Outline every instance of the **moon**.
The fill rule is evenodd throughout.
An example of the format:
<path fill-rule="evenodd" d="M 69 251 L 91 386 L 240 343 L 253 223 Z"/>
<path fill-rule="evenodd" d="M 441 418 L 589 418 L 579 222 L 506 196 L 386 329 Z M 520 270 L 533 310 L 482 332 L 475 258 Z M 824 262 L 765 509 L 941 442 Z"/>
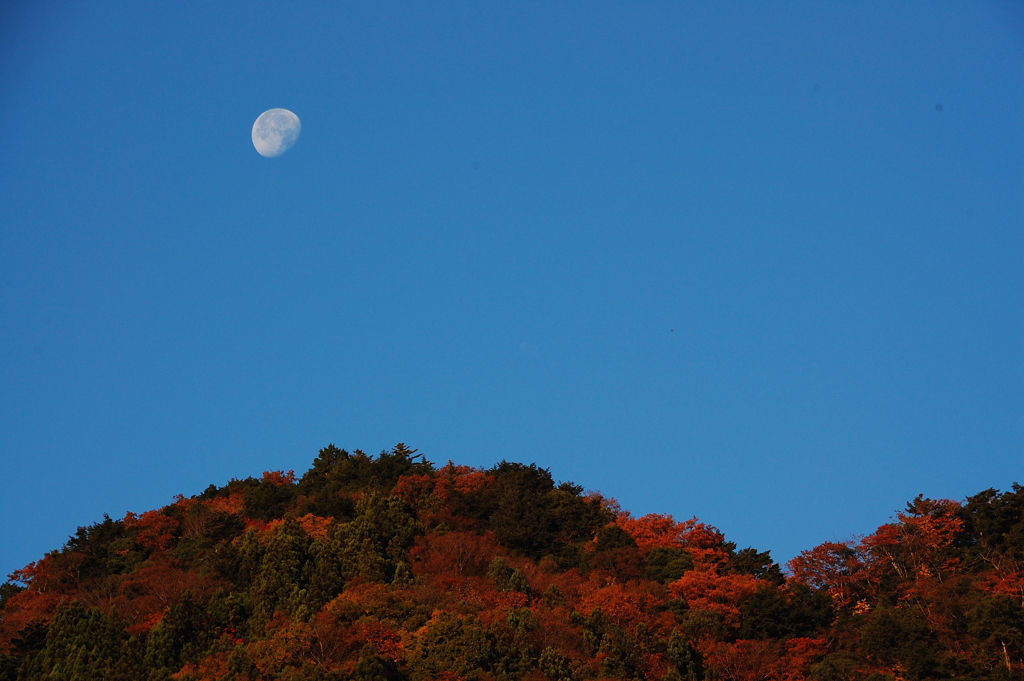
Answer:
<path fill-rule="evenodd" d="M 292 112 L 286 109 L 276 108 L 265 111 L 257 118 L 252 129 L 252 139 L 254 147 L 260 155 L 270 158 L 280 156 L 293 146 L 301 133 L 301 123 L 298 117 Z"/>

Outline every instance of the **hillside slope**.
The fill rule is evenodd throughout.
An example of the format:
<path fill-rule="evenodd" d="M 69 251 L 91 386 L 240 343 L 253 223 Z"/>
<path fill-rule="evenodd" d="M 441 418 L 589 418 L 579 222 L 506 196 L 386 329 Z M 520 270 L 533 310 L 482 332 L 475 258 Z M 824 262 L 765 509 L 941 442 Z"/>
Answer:
<path fill-rule="evenodd" d="M 401 444 L 375 457 L 326 446 L 301 478 L 280 471 L 228 483 L 153 511 L 82 527 L 64 546 L 14 574 L 0 589 L 0 680 L 67 679 L 295 680 L 458 679 L 717 679 L 756 680 L 1023 679 L 1024 675 L 1024 489 L 981 492 L 962 503 L 917 497 L 894 522 L 857 541 L 824 544 L 802 553 L 783 571 L 766 552 L 737 548 L 718 530 L 694 519 L 679 521 L 665 514 L 633 518 L 611 501 L 571 483 L 557 484 L 543 467 L 502 461 L 487 471 L 450 464 L 438 468 Z"/>

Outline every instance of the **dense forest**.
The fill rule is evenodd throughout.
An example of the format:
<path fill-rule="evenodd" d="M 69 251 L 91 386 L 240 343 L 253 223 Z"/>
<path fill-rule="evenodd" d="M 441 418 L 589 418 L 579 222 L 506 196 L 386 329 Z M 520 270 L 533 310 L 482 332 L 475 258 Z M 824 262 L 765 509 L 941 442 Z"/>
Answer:
<path fill-rule="evenodd" d="M 960 502 L 919 497 L 870 536 L 809 548 L 782 568 L 764 550 L 739 549 L 712 526 L 663 514 L 634 517 L 614 502 L 570 482 L 556 483 L 546 468 L 503 461 L 487 471 L 453 464 L 437 467 L 401 444 L 374 457 L 327 446 L 301 478 L 282 470 L 231 482 L 155 510 L 81 527 L 64 547 L 14 573 L 0 588 L 0 680 L 369 680 L 490 679 L 567 681 L 588 679 L 733 680 L 801 680 L 1024 679 L 1024 488 L 984 491 Z"/>

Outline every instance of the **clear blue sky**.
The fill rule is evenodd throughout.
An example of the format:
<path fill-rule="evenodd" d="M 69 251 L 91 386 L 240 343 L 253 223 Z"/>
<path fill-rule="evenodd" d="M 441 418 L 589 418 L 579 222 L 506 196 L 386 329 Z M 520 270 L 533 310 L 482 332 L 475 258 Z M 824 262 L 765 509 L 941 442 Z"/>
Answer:
<path fill-rule="evenodd" d="M 270 469 L 304 470 L 326 443 L 376 452 L 402 441 L 433 459 L 487 467 L 502 459 L 541 463 L 555 476 L 615 497 L 630 510 L 698 517 L 721 528 L 729 539 L 787 558 L 820 542 L 869 532 L 915 495 L 956 498 L 1024 480 L 1024 14 L 1020 3 L 551 3 L 21 2 L 5 3 L 0 24 L 0 571 L 9 572 L 61 545 L 77 526 L 167 504 L 172 497 Z M 274 106 L 293 110 L 304 125 L 297 145 L 278 159 L 261 158 L 249 139 L 254 118 Z"/>

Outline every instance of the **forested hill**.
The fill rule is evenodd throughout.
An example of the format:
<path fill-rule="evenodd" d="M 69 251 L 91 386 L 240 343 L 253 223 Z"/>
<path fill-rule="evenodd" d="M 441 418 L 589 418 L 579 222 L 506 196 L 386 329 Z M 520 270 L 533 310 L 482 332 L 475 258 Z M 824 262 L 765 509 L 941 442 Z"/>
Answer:
<path fill-rule="evenodd" d="M 738 548 L 711 525 L 661 514 L 636 518 L 613 502 L 570 482 L 556 483 L 545 468 L 502 461 L 488 471 L 450 464 L 438 468 L 401 444 L 375 457 L 326 446 L 301 478 L 280 471 L 229 483 L 156 510 L 82 527 L 64 546 L 14 574 L 0 589 L 0 680 L 245 680 L 530 679 L 799 680 L 1024 679 L 1024 488 L 984 491 L 962 502 L 915 498 L 896 519 L 865 538 L 807 549 L 783 569 L 764 551 Z"/>

